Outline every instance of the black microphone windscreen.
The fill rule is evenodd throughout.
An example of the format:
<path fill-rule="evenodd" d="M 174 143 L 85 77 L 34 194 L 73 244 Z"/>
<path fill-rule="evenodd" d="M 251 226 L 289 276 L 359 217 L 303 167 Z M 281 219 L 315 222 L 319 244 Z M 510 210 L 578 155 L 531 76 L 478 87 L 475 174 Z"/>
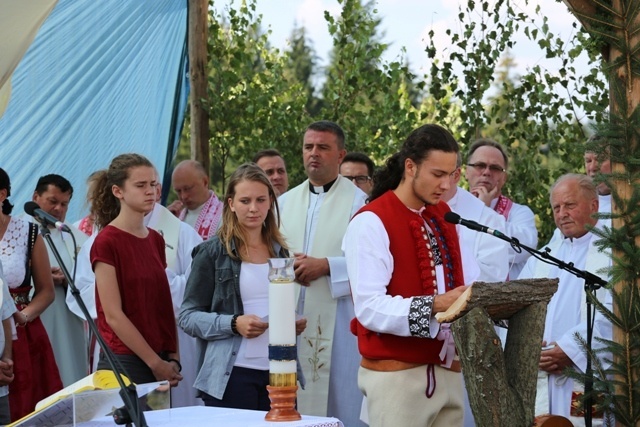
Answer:
<path fill-rule="evenodd" d="M 36 202 L 32 201 L 29 201 L 25 203 L 24 208 L 25 213 L 26 213 L 31 216 L 34 216 L 35 212 L 36 209 L 40 209 L 40 207 Z"/>
<path fill-rule="evenodd" d="M 445 213 L 444 218 L 447 222 L 455 224 L 459 224 L 460 220 L 460 215 L 450 211 L 450 212 Z"/>

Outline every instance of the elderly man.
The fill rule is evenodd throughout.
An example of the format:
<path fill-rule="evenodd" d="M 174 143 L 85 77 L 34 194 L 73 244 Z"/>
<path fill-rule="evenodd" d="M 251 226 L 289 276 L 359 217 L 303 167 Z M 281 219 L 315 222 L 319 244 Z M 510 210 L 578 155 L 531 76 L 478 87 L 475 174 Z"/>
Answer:
<path fill-rule="evenodd" d="M 264 149 L 255 154 L 252 160 L 255 163 L 266 173 L 275 191 L 277 196 L 281 195 L 287 191 L 289 186 L 288 176 L 286 166 L 284 159 L 278 151 L 274 149 Z"/>
<path fill-rule="evenodd" d="M 307 317 L 309 325 L 301 337 L 299 355 L 306 381 L 305 390 L 298 391 L 298 409 L 305 414 L 335 416 L 344 422 L 345 426 L 353 427 L 361 425 L 359 418 L 362 396 L 357 386 L 357 374 L 359 359 L 355 338 L 349 331 L 349 322 L 354 316 L 345 259 L 341 247 L 342 238 L 351 217 L 365 202 L 367 196 L 351 182 L 339 175 L 339 166 L 345 155 L 345 138 L 343 130 L 335 123 L 327 121 L 319 121 L 308 126 L 303 138 L 302 150 L 304 166 L 308 179 L 279 198 L 283 234 L 296 258 L 294 266 L 297 281 L 304 286 L 300 292 L 299 312 Z"/>
<path fill-rule="evenodd" d="M 172 175 L 172 186 L 179 199 L 166 208 L 195 229 L 205 241 L 216 233 L 221 219 L 223 204 L 209 187 L 209 177 L 207 172 L 201 164 L 194 160 L 186 160 L 179 163 L 175 168 Z"/>
<path fill-rule="evenodd" d="M 340 166 L 340 174 L 344 177 L 350 180 L 359 188 L 369 196 L 373 188 L 373 177 L 375 166 L 372 160 L 368 156 L 363 153 L 356 152 L 352 152 L 346 154 Z"/>
<path fill-rule="evenodd" d="M 586 368 L 586 354 L 576 339 L 576 334 L 586 339 L 586 298 L 583 280 L 563 270 L 531 257 L 523 268 L 519 278 L 547 277 L 560 279 L 558 290 L 549 303 L 546 318 L 539 367 L 536 415 L 552 414 L 567 417 L 577 426 L 584 425 L 582 419 L 573 413 L 572 405 L 578 403 L 576 397 L 582 388 L 580 384 L 562 374 L 566 367 L 576 367 L 584 372 Z M 549 249 L 551 255 L 582 270 L 587 269 L 595 274 L 612 263 L 609 255 L 599 251 L 596 244 L 597 236 L 588 230 L 597 225 L 597 220 L 594 216 L 598 211 L 598 201 L 596 189 L 589 177 L 579 174 L 568 174 L 559 178 L 552 187 L 550 200 L 555 223 L 563 238 L 552 240 L 544 249 Z M 611 339 L 613 325 L 597 312 L 595 320 L 593 348 L 601 347 L 596 337 Z M 596 297 L 611 310 L 611 296 L 608 290 L 601 289 L 596 292 Z"/>
<path fill-rule="evenodd" d="M 479 139 L 472 144 L 469 150 L 466 171 L 466 178 L 469 184 L 469 191 L 487 206 L 493 209 L 505 218 L 506 222 L 505 234 L 516 238 L 523 244 L 530 247 L 537 247 L 537 231 L 533 212 L 527 206 L 516 203 L 501 193 L 507 179 L 508 159 L 505 149 L 498 143 L 490 139 Z M 510 266 L 509 277 L 516 278 L 530 254 L 525 251 L 517 252 L 509 248 L 509 260 Z"/>
<path fill-rule="evenodd" d="M 55 292 L 54 302 L 40 316 L 49 336 L 62 381 L 65 387 L 87 376 L 89 366 L 88 359 L 88 350 L 83 321 L 74 315 L 66 305 L 67 287 L 68 283 L 55 257 L 51 248 L 47 245 Z M 54 217 L 59 221 L 64 222 L 70 201 L 73 194 L 73 189 L 70 182 L 62 176 L 54 174 L 39 177 L 32 199 L 41 209 Z M 76 241 L 71 236 L 53 227 L 49 227 L 50 235 L 68 271 L 73 273 L 76 255 L 87 238 L 85 234 L 72 225 L 68 225 Z"/>

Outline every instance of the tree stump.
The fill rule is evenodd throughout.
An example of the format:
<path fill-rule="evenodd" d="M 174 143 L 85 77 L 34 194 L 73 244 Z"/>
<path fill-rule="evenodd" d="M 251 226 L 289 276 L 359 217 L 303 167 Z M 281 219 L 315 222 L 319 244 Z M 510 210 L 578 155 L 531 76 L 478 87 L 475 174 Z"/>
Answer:
<path fill-rule="evenodd" d="M 557 289 L 558 279 L 529 279 L 500 283 L 477 282 L 459 298 L 456 309 L 441 313 L 440 319 L 452 319 L 451 327 L 461 363 L 471 407 L 477 426 L 529 427 L 533 425 L 538 365 L 545 322 L 547 304 Z M 509 319 L 509 327 L 504 351 L 494 328 L 494 320 Z"/>

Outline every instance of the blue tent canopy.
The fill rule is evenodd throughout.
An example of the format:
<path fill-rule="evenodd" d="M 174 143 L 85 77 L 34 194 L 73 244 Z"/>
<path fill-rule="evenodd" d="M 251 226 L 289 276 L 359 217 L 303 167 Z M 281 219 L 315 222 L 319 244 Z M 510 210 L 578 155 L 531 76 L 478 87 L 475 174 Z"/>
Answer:
<path fill-rule="evenodd" d="M 56 173 L 68 178 L 74 187 L 74 195 L 66 220 L 72 223 L 87 211 L 84 202 L 87 176 L 95 170 L 106 168 L 113 157 L 121 153 L 136 152 L 149 157 L 162 177 L 175 155 L 188 95 L 187 34 L 187 0 L 133 0 L 113 2 L 82 0 L 59 0 L 14 73 L 12 79 L 12 94 L 5 113 L 0 119 L 0 166 L 8 172 L 12 182 L 12 201 L 16 207 L 14 213 L 21 213 L 24 202 L 30 200 L 38 178 L 49 173 Z"/>

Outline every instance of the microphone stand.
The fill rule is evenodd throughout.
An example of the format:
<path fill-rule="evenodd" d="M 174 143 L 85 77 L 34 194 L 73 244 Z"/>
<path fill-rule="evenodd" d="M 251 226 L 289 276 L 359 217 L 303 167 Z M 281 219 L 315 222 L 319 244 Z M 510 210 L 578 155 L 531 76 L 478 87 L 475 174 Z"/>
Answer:
<path fill-rule="evenodd" d="M 129 386 L 126 386 L 121 376 L 125 374 L 122 367 L 115 357 L 111 349 L 107 346 L 99 332 L 96 324 L 89 313 L 85 303 L 80 296 L 80 292 L 75 285 L 73 280 L 62 260 L 60 254 L 52 240 L 49 228 L 43 224 L 39 224 L 40 232 L 43 237 L 52 251 L 68 283 L 69 288 L 82 312 L 88 324 L 91 331 L 95 336 L 102 350 L 109 365 L 114 373 L 120 387 L 120 394 L 132 423 L 137 427 L 148 427 L 144 414 L 139 405 L 138 397 L 135 385 L 130 381 Z M 115 413 L 114 418 L 117 424 L 123 424 L 122 419 Z M 75 246 L 75 237 L 73 233 L 69 233 L 72 237 Z M 128 420 L 124 417 L 129 426 Z"/>
<path fill-rule="evenodd" d="M 495 230 L 491 234 L 509 243 L 516 252 L 520 253 L 523 249 L 538 259 L 544 262 L 558 267 L 585 281 L 584 288 L 586 296 L 587 316 L 587 349 L 591 354 L 593 332 L 592 305 L 589 295 L 593 295 L 594 292 L 607 284 L 605 280 L 590 272 L 576 268 L 573 263 L 567 263 L 552 256 L 549 248 L 545 248 L 544 253 L 520 243 L 518 239 L 514 237 L 509 237 Z M 584 410 L 585 427 L 592 427 L 592 419 L 593 397 L 591 396 L 593 388 L 593 375 L 591 358 L 589 353 L 586 359 L 586 368 Z"/>

